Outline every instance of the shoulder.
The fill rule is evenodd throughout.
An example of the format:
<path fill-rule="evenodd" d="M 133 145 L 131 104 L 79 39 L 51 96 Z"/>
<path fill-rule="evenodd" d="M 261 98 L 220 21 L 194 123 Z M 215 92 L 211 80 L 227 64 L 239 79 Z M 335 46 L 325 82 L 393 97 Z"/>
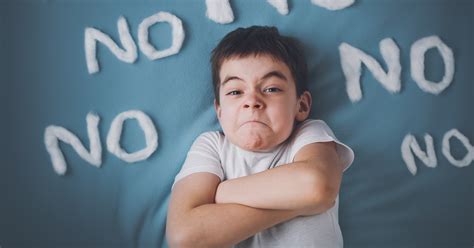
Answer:
<path fill-rule="evenodd" d="M 306 137 L 310 136 L 314 137 L 316 136 L 323 141 L 327 140 L 327 141 L 331 140 L 335 138 L 335 136 L 333 132 L 327 124 L 323 120 L 315 119 L 308 119 L 300 123 L 299 123 L 295 129 L 294 134 L 294 138 L 295 140 L 302 137 Z"/>
<path fill-rule="evenodd" d="M 221 164 L 220 160 L 221 146 L 223 136 L 224 135 L 217 131 L 210 132 L 205 132 L 199 135 L 194 141 L 186 156 L 186 158 L 179 173 L 176 175 L 175 180 L 172 186 L 172 189 L 177 182 L 186 177 L 192 174 L 200 172 L 208 172 L 214 174 L 222 180 L 224 179 L 224 173 Z"/>
<path fill-rule="evenodd" d="M 345 171 L 352 163 L 354 159 L 354 153 L 352 149 L 347 145 L 343 143 L 336 137 L 334 133 L 328 125 L 322 120 L 308 119 L 298 125 L 295 129 L 291 143 L 291 158 L 293 159 L 296 154 L 300 149 L 309 144 L 320 142 L 328 142 L 332 141 L 336 143 L 336 150 L 338 154 L 343 162 Z"/>
<path fill-rule="evenodd" d="M 224 138 L 226 136 L 220 131 L 208 131 L 200 134 L 196 139 L 197 140 L 203 139 L 204 140 L 208 140 L 217 141 Z"/>
<path fill-rule="evenodd" d="M 222 132 L 218 131 L 209 131 L 207 132 L 201 133 L 194 141 L 192 145 L 192 148 L 205 146 L 203 147 L 205 147 L 217 149 L 221 146 L 225 138 L 224 134 Z"/>

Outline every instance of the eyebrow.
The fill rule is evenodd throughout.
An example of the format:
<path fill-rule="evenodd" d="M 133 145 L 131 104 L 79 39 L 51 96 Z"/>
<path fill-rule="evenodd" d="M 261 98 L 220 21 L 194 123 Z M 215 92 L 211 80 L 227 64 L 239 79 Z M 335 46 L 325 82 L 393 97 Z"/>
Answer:
<path fill-rule="evenodd" d="M 238 80 L 243 81 L 242 79 L 236 76 L 226 76 L 226 77 L 222 83 L 221 82 L 221 86 L 223 86 L 228 82 L 232 80 Z"/>
<path fill-rule="evenodd" d="M 272 77 L 276 77 L 282 80 L 287 81 L 288 81 L 285 75 L 279 71 L 272 71 L 266 74 L 262 77 L 262 81 Z"/>
<path fill-rule="evenodd" d="M 262 81 L 266 80 L 272 77 L 276 77 L 285 81 L 289 81 L 288 80 L 284 74 L 278 71 L 274 70 L 275 71 L 271 71 L 264 75 L 261 80 Z M 242 81 L 244 80 L 236 76 L 226 76 L 226 77 L 221 84 L 221 86 L 223 86 L 228 82 L 231 80 L 238 80 Z"/>

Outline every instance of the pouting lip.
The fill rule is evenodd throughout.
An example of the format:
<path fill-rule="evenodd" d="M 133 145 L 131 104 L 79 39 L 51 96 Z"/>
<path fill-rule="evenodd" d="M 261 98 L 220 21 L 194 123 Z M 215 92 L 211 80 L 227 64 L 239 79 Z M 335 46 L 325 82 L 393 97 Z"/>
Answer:
<path fill-rule="evenodd" d="M 246 124 L 253 123 L 257 123 L 261 124 L 266 125 L 266 124 L 260 121 L 256 120 L 248 120 L 250 121 L 246 121 L 241 124 L 241 126 L 245 125 Z"/>

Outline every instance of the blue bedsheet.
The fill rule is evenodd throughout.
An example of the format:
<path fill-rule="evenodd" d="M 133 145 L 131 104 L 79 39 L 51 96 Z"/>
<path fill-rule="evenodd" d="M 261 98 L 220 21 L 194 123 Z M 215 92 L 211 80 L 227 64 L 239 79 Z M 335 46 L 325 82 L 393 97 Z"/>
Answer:
<path fill-rule="evenodd" d="M 339 139 L 353 148 L 356 155 L 354 164 L 344 175 L 340 196 L 340 223 L 346 247 L 472 247 L 474 243 L 474 164 L 473 68 L 474 56 L 474 0 L 356 0 L 354 4 L 344 9 L 332 11 L 307 1 L 288 1 L 290 11 L 284 16 L 266 1 L 230 1 L 234 20 L 227 24 L 220 24 L 207 18 L 205 1 L 178 0 L 174 1 L 104 1 L 60 0 L 56 1 L 4 0 L 0 4 L 1 21 L 0 48 L 2 105 L 4 110 L 1 118 L 2 156 L 0 171 L 0 247 L 166 247 L 165 226 L 171 186 L 194 139 L 202 132 L 220 129 L 214 113 L 209 60 L 210 51 L 226 33 L 238 27 L 254 25 L 275 25 L 282 33 L 299 39 L 306 45 L 310 74 L 309 88 L 313 96 L 312 118 L 323 119 L 330 125 Z M 386 73 L 388 68 L 378 44 L 387 37 L 393 40 L 400 53 L 400 90 L 397 94 L 387 90 L 363 64 L 360 80 L 361 98 L 357 101 L 350 100 L 339 47 L 345 43 L 375 59 Z M 107 140 L 114 118 L 129 110 L 137 110 L 149 117 L 158 136 L 158 147 L 144 160 L 128 163 L 108 150 Z M 454 76 L 438 94 L 425 92 L 413 75 L 411 53 L 416 42 L 435 35 L 451 50 L 454 58 Z M 160 12 L 172 13 L 182 22 L 184 40 L 176 54 L 153 60 L 145 55 L 139 42 L 140 22 Z M 97 128 L 100 147 L 100 168 L 81 158 L 72 146 L 59 141 L 59 147 L 65 157 L 66 173 L 60 176 L 55 170 L 44 141 L 46 128 L 52 125 L 66 129 L 78 137 L 88 152 L 90 147 L 86 118 L 88 112 L 100 118 Z M 118 59 L 105 45 L 98 43 L 96 54 L 100 69 L 95 73 L 89 73 L 86 59 L 85 28 L 93 28 L 106 34 L 123 49 L 116 23 L 122 15 L 126 21 L 137 53 L 134 62 L 128 63 Z M 133 153 L 147 147 L 143 130 L 136 119 L 125 120 L 119 143 L 125 153 Z M 430 49 L 420 58 L 426 63 L 422 75 L 434 85 L 444 80 L 446 60 L 437 48 Z M 422 154 L 429 148 L 424 139 L 425 133 L 432 137 L 436 166 L 428 166 L 414 154 L 416 173 L 401 153 L 405 138 L 410 156 L 416 141 Z M 165 50 L 172 45 L 172 26 L 165 21 L 148 27 L 150 42 L 158 50 Z M 459 132 L 453 137 L 452 128 Z"/>

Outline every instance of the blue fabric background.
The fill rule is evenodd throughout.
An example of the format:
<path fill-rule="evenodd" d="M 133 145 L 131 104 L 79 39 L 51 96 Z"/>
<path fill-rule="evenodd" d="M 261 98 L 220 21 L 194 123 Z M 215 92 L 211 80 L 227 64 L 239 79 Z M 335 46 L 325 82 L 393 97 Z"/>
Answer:
<path fill-rule="evenodd" d="M 165 226 L 171 185 L 193 140 L 202 132 L 219 128 L 212 105 L 213 96 L 210 82 L 209 53 L 224 35 L 237 27 L 255 25 L 275 25 L 284 34 L 297 37 L 307 46 L 310 71 L 310 87 L 314 101 L 311 117 L 326 120 L 340 140 L 354 148 L 356 156 L 354 164 L 344 175 L 340 196 L 340 222 L 346 247 L 472 247 L 474 243 L 474 165 L 458 168 L 450 164 L 441 151 L 441 140 L 447 131 L 455 127 L 474 143 L 473 86 L 474 38 L 473 34 L 474 2 L 470 0 L 357 0 L 353 6 L 340 11 L 330 11 L 305 1 L 289 1 L 290 13 L 286 16 L 281 15 L 265 1 L 236 0 L 231 2 L 236 20 L 228 25 L 217 24 L 206 17 L 205 1 L 180 0 L 172 1 L 94 1 L 60 0 L 56 1 L 4 0 L 0 3 L 1 23 L 0 73 L 3 113 L 1 122 L 0 213 L 0 247 L 166 247 Z M 84 47 L 84 28 L 96 27 L 118 41 L 117 20 L 122 15 L 127 18 L 132 35 L 136 43 L 139 22 L 160 11 L 171 12 L 183 21 L 186 37 L 182 48 L 177 55 L 151 61 L 139 50 L 138 59 L 133 65 L 119 61 L 104 45 L 98 45 L 99 73 L 91 75 L 87 72 Z M 402 91 L 394 95 L 387 92 L 365 67 L 362 79 L 363 99 L 357 103 L 351 103 L 346 93 L 345 80 L 340 64 L 338 47 L 343 41 L 361 49 L 375 58 L 385 67 L 378 48 L 380 40 L 392 37 L 401 49 Z M 159 134 L 159 147 L 148 160 L 131 164 L 124 162 L 107 151 L 105 141 L 112 119 L 120 113 L 132 109 L 142 110 L 152 118 Z M 454 52 L 456 67 L 453 83 L 438 96 L 424 93 L 411 78 L 409 56 L 411 44 L 429 35 L 438 35 Z M 103 150 L 103 164 L 99 170 L 80 158 L 70 146 L 61 144 L 69 170 L 65 176 L 57 176 L 43 142 L 44 129 L 49 125 L 59 125 L 76 134 L 87 148 L 89 143 L 85 118 L 90 110 L 102 117 L 99 126 Z M 428 133 L 433 136 L 439 165 L 433 170 L 417 160 L 418 174 L 411 175 L 401 157 L 400 148 L 403 138 L 409 133 L 413 133 L 424 150 L 423 134 Z M 127 121 L 120 143 L 127 151 L 137 151 L 145 146 L 144 136 L 136 121 Z M 439 82 L 444 74 L 443 64 L 438 51 L 429 50 L 426 61 L 426 78 Z M 150 30 L 152 42 L 161 50 L 171 45 L 170 25 L 156 24 Z M 454 138 L 451 148 L 454 156 L 460 159 L 467 151 Z"/>

